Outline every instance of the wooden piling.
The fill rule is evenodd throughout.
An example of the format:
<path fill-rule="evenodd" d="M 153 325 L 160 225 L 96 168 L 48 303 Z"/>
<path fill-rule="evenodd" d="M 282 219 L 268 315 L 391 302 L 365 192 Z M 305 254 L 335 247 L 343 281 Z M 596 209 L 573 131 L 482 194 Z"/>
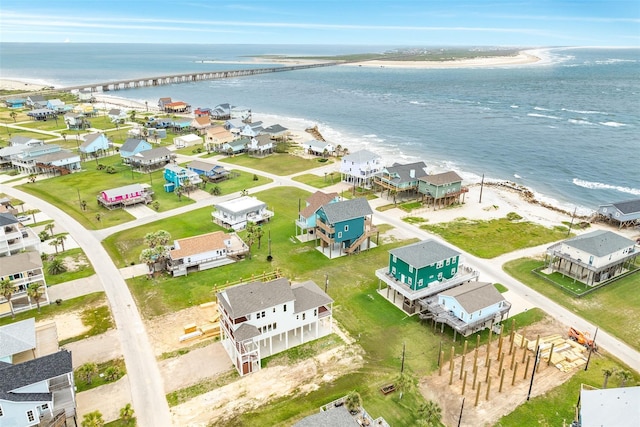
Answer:
<path fill-rule="evenodd" d="M 461 362 L 461 366 L 460 370 L 459 379 L 462 379 L 464 369 L 465 365 L 465 357 L 463 354 Z"/>
<path fill-rule="evenodd" d="M 489 360 L 488 363 L 486 373 L 485 382 L 488 382 L 490 377 L 491 367 L 491 360 Z"/>
<path fill-rule="evenodd" d="M 513 331 L 511 335 L 510 342 L 509 353 L 507 354 L 511 355 L 514 349 L 514 336 Z"/>
<path fill-rule="evenodd" d="M 500 378 L 499 393 L 503 392 L 502 391 L 504 379 L 505 373 L 506 370 L 504 369 L 501 371 Z"/>
<path fill-rule="evenodd" d="M 551 346 L 549 354 L 549 358 L 547 364 L 547 366 L 550 366 L 552 362 L 552 358 L 554 350 L 554 343 L 552 343 Z"/>
<path fill-rule="evenodd" d="M 523 351 L 521 363 L 524 363 L 526 359 L 527 352 L 527 348 L 525 347 L 524 346 Z"/>
<path fill-rule="evenodd" d="M 466 387 L 467 379 L 467 371 L 464 371 L 462 387 L 462 393 L 461 393 L 464 397 Z"/>
<path fill-rule="evenodd" d="M 465 355 L 466 355 L 467 351 L 468 344 L 468 340 L 465 340 L 464 343 L 463 350 L 462 354 Z"/>
<path fill-rule="evenodd" d="M 527 379 L 527 375 L 530 363 L 531 357 L 529 354 L 526 359 L 526 363 L 524 372 L 523 377 L 523 379 Z"/>
<path fill-rule="evenodd" d="M 452 385 L 454 371 L 453 366 L 454 368 L 454 363 L 452 359 L 451 363 L 450 376 L 449 381 L 449 385 Z"/>
<path fill-rule="evenodd" d="M 487 387 L 485 399 L 488 401 L 490 396 L 491 382 L 491 378 L 489 375 L 487 383 Z"/>
<path fill-rule="evenodd" d="M 439 374 L 440 377 L 442 374 L 442 370 L 444 355 L 444 350 L 441 350 L 440 353 Z"/>
<path fill-rule="evenodd" d="M 503 341 L 503 336 L 501 335 L 499 336 L 498 345 L 497 358 L 500 359 L 502 351 Z"/>
<path fill-rule="evenodd" d="M 503 354 L 502 352 L 501 357 L 499 357 L 500 361 L 498 372 L 498 373 L 502 372 L 503 368 L 503 364 L 505 356 L 504 352 Z"/>
<path fill-rule="evenodd" d="M 477 366 L 478 351 L 477 347 L 474 351 L 474 367 Z"/>
<path fill-rule="evenodd" d="M 515 380 L 517 375 L 518 366 L 518 362 L 515 362 L 515 365 L 513 371 L 513 375 L 511 385 L 513 386 L 515 384 Z"/>
<path fill-rule="evenodd" d="M 475 348 L 477 349 L 479 347 L 480 343 L 480 334 L 478 334 L 477 337 L 476 342 L 476 344 Z"/>
<path fill-rule="evenodd" d="M 513 353 L 511 355 L 510 369 L 513 370 L 514 368 L 515 357 L 516 355 L 516 351 L 513 351 Z"/>
<path fill-rule="evenodd" d="M 450 369 L 452 372 L 453 368 L 454 360 L 455 348 L 454 346 L 451 347 L 450 356 Z"/>
<path fill-rule="evenodd" d="M 479 383 L 477 387 L 476 394 L 475 402 L 474 406 L 477 406 L 478 404 L 481 388 L 481 383 Z"/>
<path fill-rule="evenodd" d="M 520 348 L 523 348 L 525 343 L 525 337 L 523 334 L 521 338 Z"/>
<path fill-rule="evenodd" d="M 477 366 L 474 366 L 473 373 L 474 374 L 473 379 L 472 386 L 472 390 L 475 390 L 476 388 L 477 373 L 478 371 Z"/>

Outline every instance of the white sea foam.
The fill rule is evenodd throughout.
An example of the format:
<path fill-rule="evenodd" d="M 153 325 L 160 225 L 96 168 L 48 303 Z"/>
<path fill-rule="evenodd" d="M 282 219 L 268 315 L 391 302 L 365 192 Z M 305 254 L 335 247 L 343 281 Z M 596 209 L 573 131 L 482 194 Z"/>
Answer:
<path fill-rule="evenodd" d="M 516 174 L 513 175 L 513 176 L 518 179 L 522 178 L 520 175 Z"/>
<path fill-rule="evenodd" d="M 559 117 L 551 115 L 547 115 L 534 113 L 528 113 L 527 116 L 534 117 L 544 118 L 555 119 L 560 119 Z"/>
<path fill-rule="evenodd" d="M 541 111 L 554 111 L 551 109 L 544 108 L 542 107 L 537 107 L 537 106 L 533 108 L 534 110 Z"/>
<path fill-rule="evenodd" d="M 581 114 L 597 114 L 608 115 L 609 113 L 597 111 L 585 110 L 577 110 L 562 108 L 562 111 L 564 111 Z"/>
<path fill-rule="evenodd" d="M 600 125 L 612 127 L 622 127 L 627 126 L 626 124 L 613 121 L 608 121 L 610 122 L 599 122 Z"/>
<path fill-rule="evenodd" d="M 576 178 L 574 178 L 572 183 L 578 186 L 590 189 L 616 190 L 620 192 L 625 193 L 636 195 L 640 195 L 640 189 L 633 188 L 622 186 L 613 185 L 602 183 L 583 180 Z"/>
<path fill-rule="evenodd" d="M 595 124 L 587 120 L 581 119 L 569 119 L 568 122 L 573 124 L 584 125 L 595 125 Z"/>
<path fill-rule="evenodd" d="M 517 105 L 511 105 L 510 107 L 516 109 L 520 107 Z"/>

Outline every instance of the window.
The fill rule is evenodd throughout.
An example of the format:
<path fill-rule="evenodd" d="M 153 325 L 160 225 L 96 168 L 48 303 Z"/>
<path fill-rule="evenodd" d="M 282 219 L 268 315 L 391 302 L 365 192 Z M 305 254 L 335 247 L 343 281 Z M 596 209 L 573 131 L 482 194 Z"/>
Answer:
<path fill-rule="evenodd" d="M 273 307 L 273 313 L 275 313 L 276 309 L 277 308 Z"/>
<path fill-rule="evenodd" d="M 446 261 L 446 262 L 447 267 L 450 263 L 450 261 L 449 257 Z"/>
<path fill-rule="evenodd" d="M 4 416 L 3 415 L 2 406 L 0 406 L 0 417 Z"/>
<path fill-rule="evenodd" d="M 336 237 L 341 238 L 342 238 L 342 232 L 338 232 L 338 236 Z"/>
<path fill-rule="evenodd" d="M 317 316 L 317 309 L 314 309 L 314 316 Z"/>
<path fill-rule="evenodd" d="M 43 410 L 47 410 L 49 408 L 48 403 L 44 403 L 46 404 L 41 405 L 41 409 Z"/>
<path fill-rule="evenodd" d="M 408 285 L 412 286 L 410 285 L 412 285 L 412 278 L 410 277 L 408 277 Z"/>
<path fill-rule="evenodd" d="M 413 273 L 413 266 L 409 265 L 409 272 L 412 273 Z"/>
<path fill-rule="evenodd" d="M 263 312 L 261 313 L 263 318 L 267 316 L 266 315 L 265 311 L 261 311 Z"/>
<path fill-rule="evenodd" d="M 397 260 L 396 256 L 394 254 L 392 257 L 392 261 L 395 263 Z"/>
<path fill-rule="evenodd" d="M 443 278 L 443 273 L 441 272 L 439 273 L 438 274 L 438 280 L 442 280 Z"/>
<path fill-rule="evenodd" d="M 29 422 L 33 422 L 35 421 L 35 417 L 34 412 L 33 410 L 30 410 L 26 412 L 27 417 Z"/>
<path fill-rule="evenodd" d="M 256 318 L 259 319 L 261 318 L 261 314 L 259 311 L 256 315 Z"/>
<path fill-rule="evenodd" d="M 439 261 L 436 266 L 436 268 L 442 268 L 443 266 L 443 261 Z"/>
<path fill-rule="evenodd" d="M 282 311 L 286 312 L 287 310 L 287 306 L 285 303 L 283 307 L 285 309 Z"/>
<path fill-rule="evenodd" d="M 391 271 L 393 276 L 394 275 L 396 274 L 396 267 L 394 267 L 396 266 L 392 267 Z"/>
<path fill-rule="evenodd" d="M 302 320 L 305 320 L 306 316 L 306 313 L 302 313 Z"/>
<path fill-rule="evenodd" d="M 451 269 L 451 272 L 452 276 L 456 274 L 456 269 L 455 267 Z"/>
<path fill-rule="evenodd" d="M 277 327 L 277 323 L 273 323 L 273 329 L 274 331 Z"/>
<path fill-rule="evenodd" d="M 345 225 L 344 227 L 344 231 L 346 232 L 349 231 L 349 225 Z"/>

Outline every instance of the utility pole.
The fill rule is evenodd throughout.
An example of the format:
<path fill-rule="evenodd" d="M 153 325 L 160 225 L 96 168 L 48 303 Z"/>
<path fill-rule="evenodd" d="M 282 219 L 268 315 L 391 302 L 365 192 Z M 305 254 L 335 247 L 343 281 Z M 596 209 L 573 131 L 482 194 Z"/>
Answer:
<path fill-rule="evenodd" d="M 460 411 L 458 422 L 458 427 L 462 426 L 461 425 L 462 416 L 464 405 L 465 399 L 463 396 L 463 399 Z"/>
<path fill-rule="evenodd" d="M 574 211 L 572 216 L 569 228 L 567 235 L 567 238 L 570 235 L 572 228 L 574 220 L 576 213 L 577 207 L 574 207 Z"/>
<path fill-rule="evenodd" d="M 328 278 L 328 274 L 325 274 L 325 287 L 324 292 L 327 293 L 329 281 Z"/>
<path fill-rule="evenodd" d="M 483 202 L 482 201 L 482 197 L 484 181 L 484 174 L 482 175 L 481 186 L 479 199 L 479 203 Z"/>
<path fill-rule="evenodd" d="M 535 358 L 532 372 L 531 377 L 530 384 L 527 397 L 527 402 L 528 400 L 529 402 L 532 389 L 534 379 L 536 371 L 537 366 L 539 362 L 539 357 L 540 347 L 538 346 L 536 350 L 536 354 Z M 527 364 L 528 366 L 528 361 Z"/>
<path fill-rule="evenodd" d="M 401 363 L 401 375 L 402 375 L 404 370 L 405 354 L 405 342 L 403 342 L 402 360 Z"/>
<path fill-rule="evenodd" d="M 587 362 L 584 370 L 587 371 L 590 361 L 591 356 L 596 344 L 595 340 L 598 332 L 598 328 L 597 327 L 592 341 L 592 345 L 590 346 L 589 347 L 589 352 Z"/>

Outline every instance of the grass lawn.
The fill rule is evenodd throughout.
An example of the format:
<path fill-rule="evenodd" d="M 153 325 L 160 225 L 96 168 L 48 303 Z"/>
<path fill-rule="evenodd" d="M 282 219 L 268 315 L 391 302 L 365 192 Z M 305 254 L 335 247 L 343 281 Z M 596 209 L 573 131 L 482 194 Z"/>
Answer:
<path fill-rule="evenodd" d="M 338 172 L 333 172 L 324 176 L 320 176 L 312 174 L 307 174 L 299 175 L 293 178 L 294 181 L 300 182 L 321 189 L 335 184 L 340 182 L 340 176 Z"/>
<path fill-rule="evenodd" d="M 88 229 L 97 229 L 112 226 L 132 220 L 132 216 L 122 209 L 108 210 L 97 203 L 96 196 L 103 190 L 138 183 L 153 183 L 154 197 L 160 204 L 160 211 L 169 210 L 184 205 L 190 204 L 194 201 L 184 196 L 179 200 L 175 194 L 165 192 L 163 187 L 164 181 L 162 170 L 147 174 L 136 172 L 132 172 L 130 167 L 123 165 L 119 155 L 101 158 L 97 162 L 106 166 L 112 166 L 117 172 L 109 175 L 105 170 L 98 170 L 94 160 L 83 164 L 84 171 L 48 179 L 41 179 L 18 187 L 23 190 L 53 204 L 68 213 Z M 87 202 L 86 210 L 82 210 L 80 203 L 81 199 Z M 99 221 L 96 216 L 99 212 L 101 216 Z"/>
<path fill-rule="evenodd" d="M 97 116 L 88 118 L 89 123 L 91 128 L 103 130 L 116 128 L 115 122 L 113 123 L 108 115 L 103 116 Z"/>
<path fill-rule="evenodd" d="M 91 378 L 91 383 L 86 382 L 86 377 L 79 375 L 78 368 L 74 371 L 74 377 L 75 385 L 77 389 L 76 392 L 81 392 L 95 388 L 118 380 L 126 374 L 126 369 L 124 359 L 117 359 L 97 364 L 98 373 Z M 108 379 L 109 371 L 112 371 L 113 377 Z"/>
<path fill-rule="evenodd" d="M 20 126 L 28 128 L 35 130 L 49 131 L 58 132 L 66 131 L 67 129 L 64 120 L 61 115 L 57 120 L 49 119 L 45 121 L 31 121 L 28 123 L 21 123 Z"/>
<path fill-rule="evenodd" d="M 271 155 L 263 158 L 258 158 L 250 157 L 246 155 L 242 155 L 220 159 L 220 162 L 253 168 L 280 176 L 284 176 L 305 171 L 330 164 L 331 160 L 324 163 L 319 162 L 318 159 L 304 159 L 298 156 L 287 154 L 275 153 Z"/>
<path fill-rule="evenodd" d="M 515 427 L 535 425 L 542 426 L 554 426 L 569 425 L 573 419 L 575 412 L 575 406 L 578 401 L 581 384 L 589 385 L 598 388 L 603 386 L 604 379 L 602 370 L 613 368 L 620 370 L 627 370 L 632 373 L 634 379 L 627 381 L 627 386 L 636 384 L 640 380 L 640 376 L 608 356 L 595 354 L 591 359 L 588 370 L 580 369 L 565 383 L 547 392 L 543 395 L 534 398 L 518 407 L 516 410 L 500 419 L 495 426 L 502 427 Z M 612 375 L 608 383 L 608 388 L 616 387 L 620 385 L 619 379 Z"/>
<path fill-rule="evenodd" d="M 55 275 L 48 274 L 47 269 L 51 262 L 48 260 L 43 262 L 46 281 L 48 286 L 49 286 L 73 280 L 89 277 L 96 273 L 81 248 L 74 248 L 63 251 L 60 251 L 59 254 L 52 254 L 54 258 L 63 259 L 68 266 L 68 270 L 66 272 Z M 51 240 L 44 242 L 46 243 L 51 241 Z"/>
<path fill-rule="evenodd" d="M 511 213 L 507 217 L 488 221 L 460 218 L 448 223 L 430 225 L 425 224 L 419 227 L 439 235 L 452 244 L 476 256 L 483 258 L 491 258 L 520 249 L 531 247 L 567 238 L 567 229 L 561 226 L 552 229 L 527 221 L 520 221 L 518 215 Z"/>
<path fill-rule="evenodd" d="M 22 136 L 30 138 L 33 138 L 45 141 L 45 142 L 52 139 L 55 139 L 56 137 L 46 134 L 36 132 L 32 131 L 27 131 L 14 129 L 10 129 L 11 138 L 18 136 Z M 6 129 L 0 134 L 8 140 L 10 139 L 7 133 L 8 128 L 4 128 Z"/>
<path fill-rule="evenodd" d="M 568 309 L 581 316 L 625 342 L 635 349 L 640 351 L 640 324 L 637 319 L 640 314 L 640 293 L 637 288 L 640 283 L 640 273 L 626 277 L 580 298 L 573 297 L 547 281 L 531 272 L 535 268 L 542 266 L 543 262 L 538 260 L 523 258 L 504 264 L 504 270 L 514 277 Z M 589 331 L 592 335 L 595 331 Z"/>
<path fill-rule="evenodd" d="M 75 342 L 92 336 L 100 335 L 113 327 L 113 322 L 109 308 L 106 304 L 106 299 L 102 293 L 103 297 L 102 302 L 103 305 L 98 305 L 98 303 L 84 309 L 81 314 L 81 318 L 83 325 L 90 327 L 89 331 L 79 336 L 68 338 L 59 342 L 60 346 L 64 345 L 71 342 Z"/>

